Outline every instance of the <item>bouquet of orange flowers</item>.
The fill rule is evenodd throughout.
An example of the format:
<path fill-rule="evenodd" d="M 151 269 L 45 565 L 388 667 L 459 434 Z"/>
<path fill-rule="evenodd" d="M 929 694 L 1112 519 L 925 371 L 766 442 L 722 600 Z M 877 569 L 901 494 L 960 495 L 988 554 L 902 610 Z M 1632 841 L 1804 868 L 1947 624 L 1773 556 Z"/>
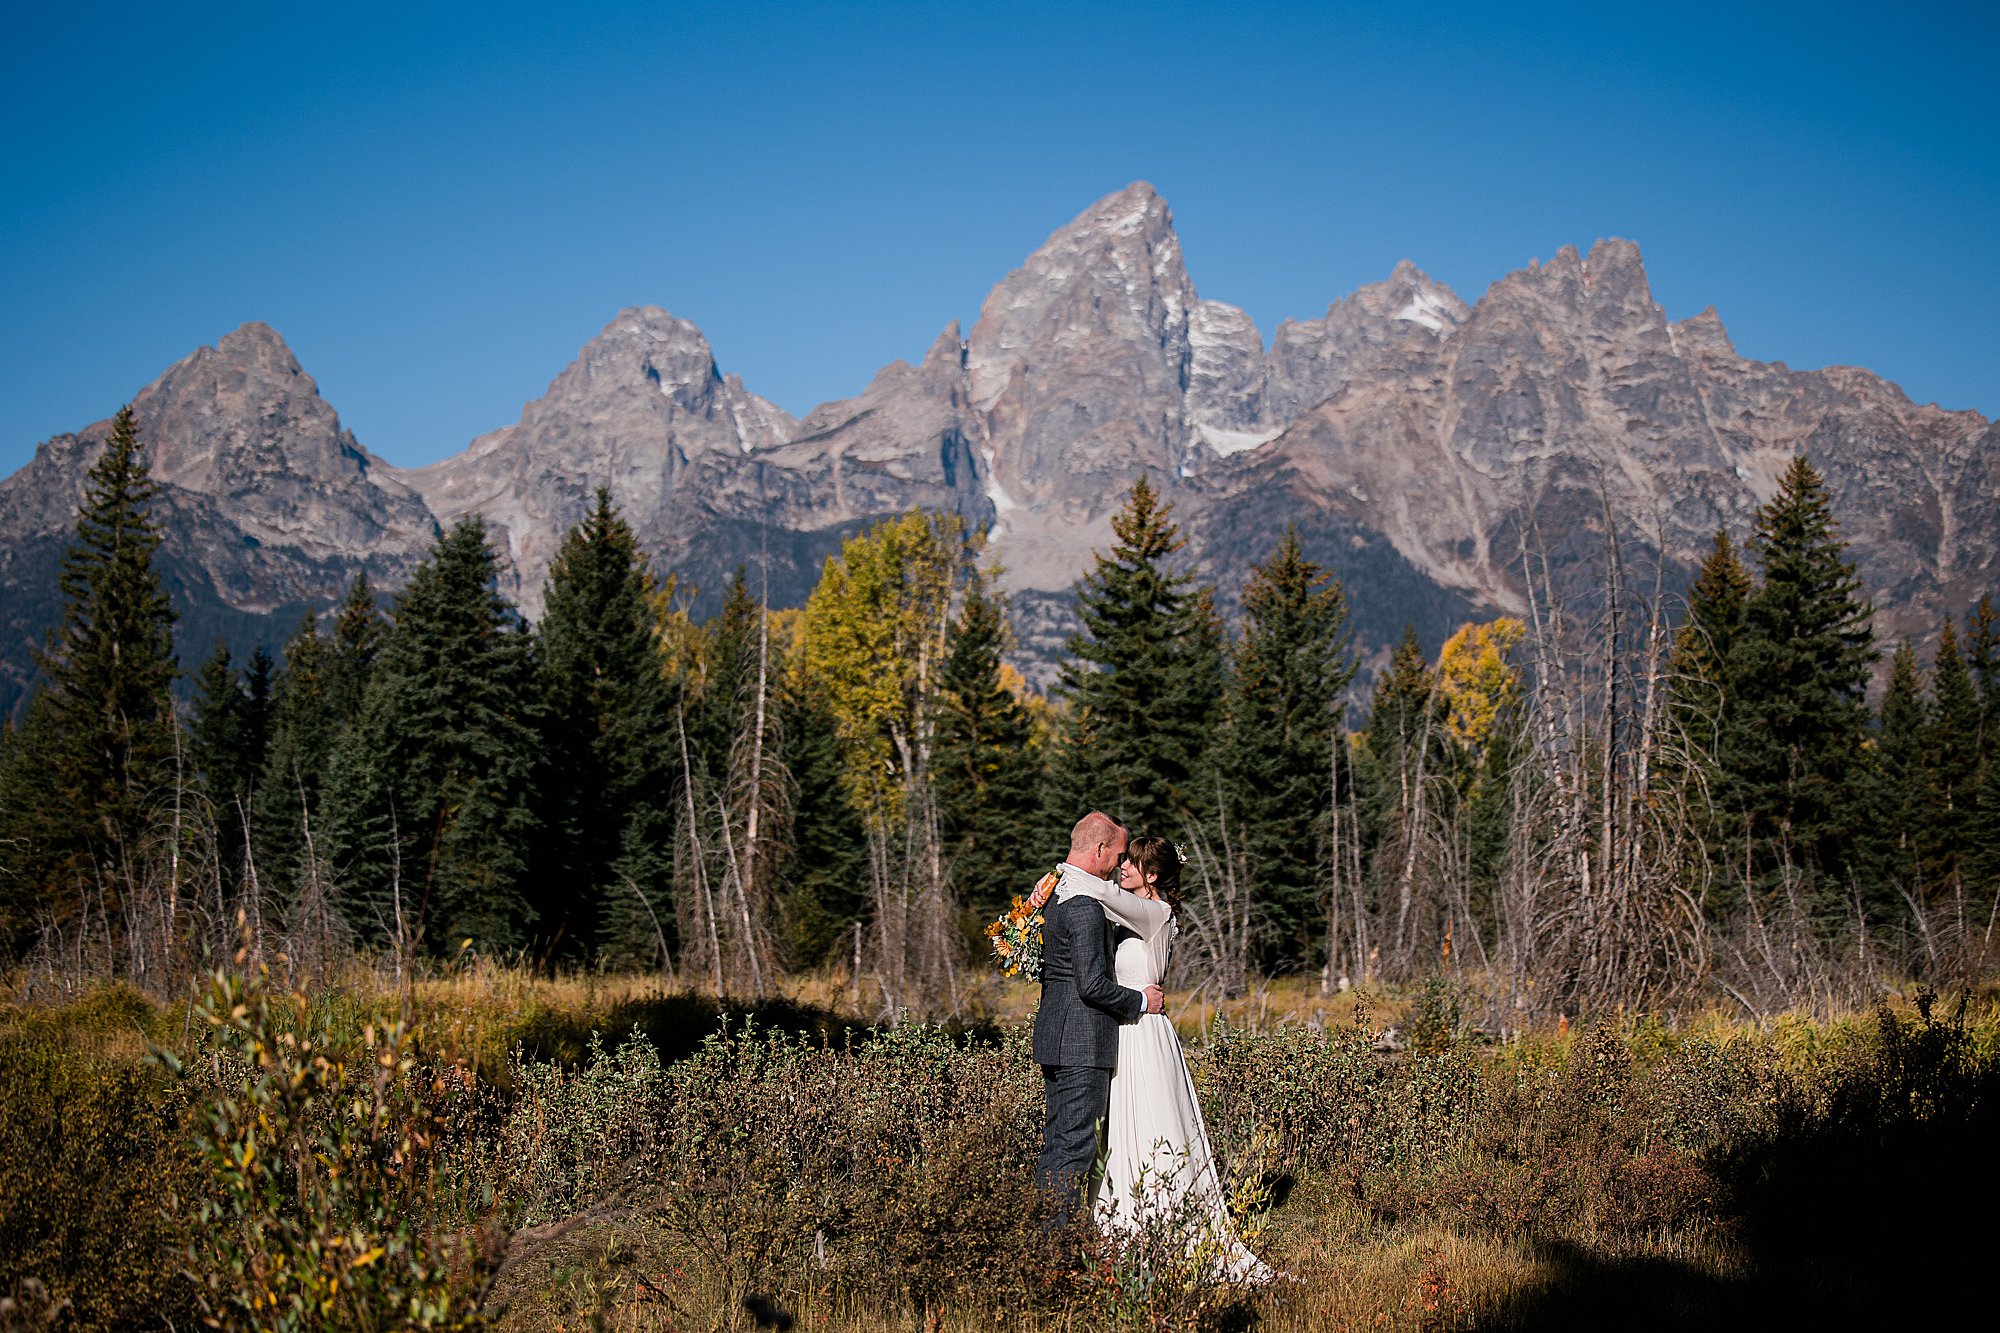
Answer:
<path fill-rule="evenodd" d="M 1020 976 L 1032 982 L 1041 980 L 1043 906 L 1061 876 L 1053 871 L 1042 879 L 1029 899 L 1014 898 L 1010 909 L 999 919 L 988 926 L 985 933 L 992 941 L 996 962 L 1005 976 Z"/>

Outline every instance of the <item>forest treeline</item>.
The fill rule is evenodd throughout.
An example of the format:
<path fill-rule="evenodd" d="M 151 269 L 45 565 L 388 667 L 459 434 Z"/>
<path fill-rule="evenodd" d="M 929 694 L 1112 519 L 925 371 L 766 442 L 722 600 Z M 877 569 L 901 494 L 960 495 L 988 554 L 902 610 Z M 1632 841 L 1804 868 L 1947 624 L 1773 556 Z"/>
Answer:
<path fill-rule="evenodd" d="M 305 618 L 277 658 L 216 650 L 197 668 L 191 709 L 176 709 L 174 614 L 157 574 L 147 465 L 128 410 L 90 474 L 35 695 L 0 752 L 0 948 L 32 975 L 118 974 L 154 988 L 244 936 L 263 958 L 306 971 L 361 956 L 402 971 L 475 952 L 545 966 L 657 971 L 725 993 L 763 995 L 791 971 L 835 967 L 881 1012 L 952 1013 L 981 951 L 979 928 L 1061 855 L 1069 823 L 1092 806 L 1180 843 L 1188 859 L 1179 980 L 1231 994 L 1261 974 L 1309 974 L 1329 989 L 1467 970 L 1502 1014 L 1726 995 L 1752 1011 L 1865 1001 L 1886 978 L 1967 976 L 1988 963 L 2000 903 L 2000 632 L 1990 598 L 1942 627 L 1930 661 L 1896 643 L 1878 708 L 1868 704 L 1881 648 L 1818 472 L 1797 459 L 1748 534 L 1721 533 L 1684 598 L 1609 537 L 1583 584 L 1523 545 L 1524 613 L 1462 628 L 1432 656 L 1407 633 L 1358 700 L 1344 588 L 1285 532 L 1253 568 L 1230 626 L 1157 491 L 1140 478 L 1076 592 L 1080 624 L 1047 698 L 1006 665 L 1009 612 L 981 538 L 955 517 L 913 512 L 850 538 L 800 610 L 766 608 L 753 570 L 738 571 L 717 617 L 693 624 L 688 589 L 653 567 L 607 491 L 564 540 L 532 626 L 496 590 L 499 559 L 477 517 L 453 526 L 385 611 L 364 576 L 329 613 Z"/>

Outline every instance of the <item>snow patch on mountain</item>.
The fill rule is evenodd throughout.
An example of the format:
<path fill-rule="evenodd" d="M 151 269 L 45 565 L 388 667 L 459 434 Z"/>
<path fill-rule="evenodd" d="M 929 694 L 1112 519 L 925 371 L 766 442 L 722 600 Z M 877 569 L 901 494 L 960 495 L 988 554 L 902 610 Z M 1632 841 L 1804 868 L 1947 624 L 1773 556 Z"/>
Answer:
<path fill-rule="evenodd" d="M 1421 289 L 1392 316 L 1395 320 L 1413 322 L 1440 334 L 1448 332 L 1451 325 L 1448 321 L 1455 322 L 1455 312 L 1431 290 Z"/>
<path fill-rule="evenodd" d="M 1217 455 L 1225 457 L 1257 448 L 1277 438 L 1283 432 L 1279 430 L 1252 432 L 1223 430 L 1197 422 L 1196 429 L 1204 441 Z"/>

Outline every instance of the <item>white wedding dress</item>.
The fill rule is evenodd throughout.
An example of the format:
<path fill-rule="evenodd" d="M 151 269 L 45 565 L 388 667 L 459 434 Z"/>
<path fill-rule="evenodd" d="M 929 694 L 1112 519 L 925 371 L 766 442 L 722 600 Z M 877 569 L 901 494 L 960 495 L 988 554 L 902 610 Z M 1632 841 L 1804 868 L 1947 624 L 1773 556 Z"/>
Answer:
<path fill-rule="evenodd" d="M 1219 1174 L 1180 1041 L 1171 1021 L 1163 1014 L 1143 1014 L 1136 1022 L 1120 1026 L 1118 1061 L 1112 1082 L 1107 1132 L 1107 1161 L 1096 1207 L 1107 1230 L 1132 1233 L 1148 1218 L 1192 1227 L 1188 1245 L 1211 1250 L 1219 1276 L 1231 1282 L 1262 1283 L 1271 1280 L 1273 1272 L 1242 1244 L 1230 1222 Z M 1107 885 L 1101 891 L 1093 884 L 1080 892 L 1103 903 L 1108 917 L 1137 934 L 1120 941 L 1115 954 L 1115 980 L 1132 990 L 1163 983 L 1178 925 L 1168 904 Z"/>

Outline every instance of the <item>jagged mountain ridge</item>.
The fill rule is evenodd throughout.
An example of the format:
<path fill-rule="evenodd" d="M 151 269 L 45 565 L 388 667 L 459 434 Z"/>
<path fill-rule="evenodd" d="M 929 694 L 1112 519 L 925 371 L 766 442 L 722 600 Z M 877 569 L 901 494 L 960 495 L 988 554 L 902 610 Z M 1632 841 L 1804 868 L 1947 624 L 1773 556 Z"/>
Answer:
<path fill-rule="evenodd" d="M 1713 311 L 1673 324 L 1653 302 L 1637 247 L 1615 239 L 1507 274 L 1471 306 L 1411 265 L 1264 339 L 1244 312 L 1196 294 L 1163 199 L 1139 183 L 1088 208 L 994 287 L 968 335 L 948 327 L 919 364 L 892 363 L 860 394 L 794 419 L 721 371 L 699 329 L 652 306 L 623 310 L 510 426 L 429 467 L 396 470 L 361 449 L 271 329 L 251 324 L 180 362 L 134 400 L 161 481 L 170 578 L 192 614 L 240 636 L 261 616 L 329 600 L 358 567 L 393 588 L 442 523 L 483 512 L 510 557 L 509 592 L 534 616 L 552 551 L 599 484 L 609 485 L 645 543 L 712 605 L 737 563 L 761 572 L 774 602 L 796 604 L 840 540 L 877 518 L 916 506 L 956 510 L 991 529 L 1015 596 L 1027 667 L 1042 678 L 1069 624 L 1068 594 L 1135 475 L 1150 474 L 1187 522 L 1193 552 L 1229 592 L 1290 522 L 1347 583 L 1363 648 L 1378 648 L 1410 620 L 1432 641 L 1460 618 L 1518 609 L 1523 540 L 1573 562 L 1599 541 L 1605 516 L 1663 557 L 1671 582 L 1683 576 L 1719 524 L 1742 533 L 1791 454 L 1804 450 L 1827 472 L 1854 555 L 1890 632 L 1923 632 L 1994 584 L 2000 435 L 1981 415 L 1917 406 L 1881 378 L 1848 367 L 1802 372 L 1738 357 Z M 49 441 L 0 490 L 7 679 L 19 686 L 29 643 L 53 606 L 53 567 L 104 424 Z M 183 633 L 184 659 L 206 650 Z"/>
<path fill-rule="evenodd" d="M 252 322 L 180 360 L 131 400 L 160 492 L 153 508 L 164 535 L 159 562 L 181 618 L 177 633 L 182 663 L 191 666 L 220 637 L 241 647 L 283 639 L 306 610 L 325 606 L 362 569 L 381 586 L 399 586 L 434 541 L 438 527 L 425 503 L 389 467 L 358 444 L 274 329 Z M 12 710 L 32 674 L 32 650 L 61 615 L 56 579 L 91 465 L 110 431 L 108 419 L 41 443 L 32 460 L 0 484 L 0 711 Z"/>

